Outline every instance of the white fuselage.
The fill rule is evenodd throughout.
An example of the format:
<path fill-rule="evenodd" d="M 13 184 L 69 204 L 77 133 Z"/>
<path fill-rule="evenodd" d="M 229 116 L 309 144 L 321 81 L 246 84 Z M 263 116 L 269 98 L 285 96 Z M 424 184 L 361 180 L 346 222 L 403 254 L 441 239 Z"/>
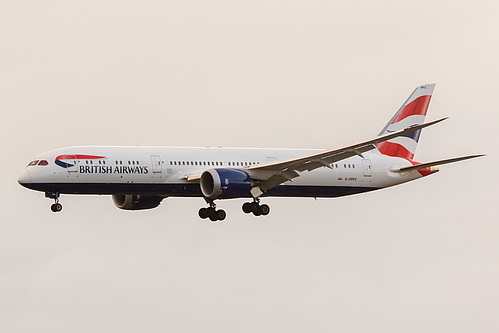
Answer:
<path fill-rule="evenodd" d="M 316 150 L 237 148 L 194 148 L 172 147 L 115 147 L 86 146 L 64 148 L 51 151 L 38 156 L 36 160 L 45 160 L 49 164 L 28 166 L 18 181 L 28 188 L 46 192 L 76 194 L 147 194 L 164 196 L 202 196 L 198 183 L 189 181 L 188 176 L 202 174 L 205 170 L 222 168 L 245 170 L 249 167 L 276 161 L 291 159 L 322 151 Z M 334 197 L 363 192 L 387 187 L 423 177 L 417 170 L 403 174 L 390 170 L 413 165 L 405 159 L 383 155 L 375 151 L 363 153 L 363 157 L 355 156 L 316 170 L 301 173 L 299 177 L 284 183 L 266 192 L 263 196 Z"/>

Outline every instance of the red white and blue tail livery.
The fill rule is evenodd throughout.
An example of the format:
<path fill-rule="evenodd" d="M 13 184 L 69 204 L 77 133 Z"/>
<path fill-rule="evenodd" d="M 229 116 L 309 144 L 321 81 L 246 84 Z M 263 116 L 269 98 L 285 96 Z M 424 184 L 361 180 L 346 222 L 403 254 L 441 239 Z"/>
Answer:
<path fill-rule="evenodd" d="M 435 84 L 418 86 L 377 137 L 347 146 L 329 150 L 308 149 L 226 148 L 136 147 L 83 146 L 62 148 L 44 153 L 31 161 L 19 177 L 18 181 L 22 186 L 45 193 L 46 197 L 56 200 L 51 208 L 55 213 L 63 210 L 59 200 L 60 194 L 109 194 L 119 209 L 136 210 L 155 208 L 167 197 L 199 197 L 204 199 L 208 206 L 199 209 L 199 217 L 213 221 L 225 220 L 226 212 L 217 208 L 216 202 L 225 199 L 244 198 L 251 199 L 242 205 L 243 212 L 257 216 L 270 214 L 270 206 L 261 203 L 262 198 L 275 197 L 337 197 L 361 193 L 388 187 L 421 178 L 438 171 L 436 166 L 482 156 L 473 155 L 422 163 L 413 160 L 422 129 L 446 119 L 424 122 Z"/>
<path fill-rule="evenodd" d="M 413 125 L 418 125 L 424 123 L 428 108 L 431 99 L 435 84 L 430 84 L 418 87 L 414 91 L 393 117 L 382 130 L 379 135 L 390 133 L 406 128 Z M 414 156 L 421 132 L 421 130 L 417 131 L 382 142 L 376 145 L 379 151 L 384 155 L 400 157 L 409 160 L 413 160 Z"/>

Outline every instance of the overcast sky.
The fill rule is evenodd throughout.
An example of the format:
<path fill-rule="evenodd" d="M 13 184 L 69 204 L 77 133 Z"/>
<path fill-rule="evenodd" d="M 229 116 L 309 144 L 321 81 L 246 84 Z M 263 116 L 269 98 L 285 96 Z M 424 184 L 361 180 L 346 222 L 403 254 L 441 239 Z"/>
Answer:
<path fill-rule="evenodd" d="M 499 326 L 499 279 L 498 173 L 499 3 L 492 1 L 196 1 L 26 1 L 3 1 L 0 6 L 0 137 L 2 141 L 0 235 L 0 332 L 498 332 Z M 108 196 L 62 196 L 63 212 L 53 215 L 45 195 L 18 186 L 17 177 L 32 157 L 55 148 L 74 145 L 152 145 L 332 148 L 375 137 L 417 85 L 437 82 L 427 120 L 450 116 L 448 121 L 424 130 L 415 157 L 422 161 L 486 152 L 488 157 L 440 167 L 441 172 L 418 181 L 371 193 L 335 199 L 264 199 L 273 208 L 269 217 L 257 218 L 241 213 L 242 199 L 218 203 L 229 215 L 223 223 L 211 223 L 196 216 L 204 200 L 168 198 L 155 210 L 136 212 L 119 211 Z"/>

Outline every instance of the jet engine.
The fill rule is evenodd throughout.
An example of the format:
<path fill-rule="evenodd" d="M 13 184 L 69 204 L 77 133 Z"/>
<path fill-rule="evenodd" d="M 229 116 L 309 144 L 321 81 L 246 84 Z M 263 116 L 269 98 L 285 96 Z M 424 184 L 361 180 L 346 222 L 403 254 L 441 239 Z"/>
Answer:
<path fill-rule="evenodd" d="M 156 196 L 133 195 L 115 194 L 111 196 L 116 207 L 125 210 L 138 210 L 151 209 L 156 207 L 160 204 L 164 197 Z"/>
<path fill-rule="evenodd" d="M 250 196 L 251 184 L 251 178 L 249 174 L 241 170 L 219 168 L 217 169 L 211 169 L 206 171 L 201 175 L 200 184 L 201 190 L 203 195 L 211 200 L 220 199 L 226 199 Z"/>

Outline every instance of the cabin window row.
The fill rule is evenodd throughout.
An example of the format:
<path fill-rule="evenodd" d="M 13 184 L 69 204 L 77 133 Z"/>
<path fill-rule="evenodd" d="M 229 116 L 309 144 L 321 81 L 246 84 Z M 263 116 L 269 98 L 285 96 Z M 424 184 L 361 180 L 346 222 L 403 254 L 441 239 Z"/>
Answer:
<path fill-rule="evenodd" d="M 139 161 L 127 161 L 128 163 L 128 165 L 140 165 Z M 117 164 L 122 165 L 123 163 L 123 161 L 119 160 L 121 161 L 115 161 L 115 164 L 119 165 Z"/>
<path fill-rule="evenodd" d="M 223 166 L 223 162 L 215 161 L 170 161 L 170 165 L 177 166 L 191 165 L 200 166 Z M 259 164 L 259 162 L 227 162 L 228 166 L 247 166 Z"/>
<path fill-rule="evenodd" d="M 138 161 L 129 161 L 125 161 L 129 164 L 127 165 L 140 165 L 140 162 Z M 94 164 L 104 165 L 106 165 L 106 161 L 104 160 L 99 160 Z M 93 162 L 95 161 L 91 160 L 86 160 L 85 163 L 93 165 L 94 163 Z M 115 163 L 117 165 L 123 165 L 123 161 L 119 160 L 121 161 L 116 160 Z"/>
<path fill-rule="evenodd" d="M 355 168 L 355 164 L 343 164 L 343 167 L 346 168 Z M 339 168 L 338 164 L 331 164 L 331 167 L 334 168 Z"/>

